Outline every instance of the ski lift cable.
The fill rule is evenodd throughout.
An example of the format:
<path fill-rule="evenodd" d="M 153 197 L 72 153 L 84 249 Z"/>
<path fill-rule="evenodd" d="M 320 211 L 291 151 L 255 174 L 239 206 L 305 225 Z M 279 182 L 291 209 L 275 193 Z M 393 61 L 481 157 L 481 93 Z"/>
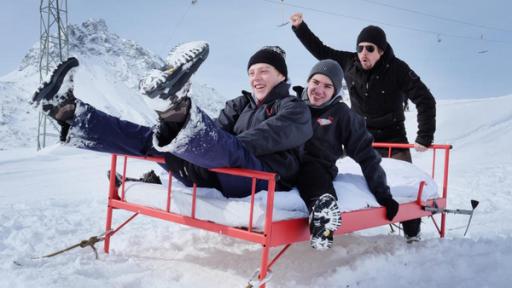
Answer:
<path fill-rule="evenodd" d="M 372 4 L 382 6 L 411 13 L 420 15 L 433 18 L 440 20 L 451 22 L 474 27 L 481 28 L 489 30 L 493 30 L 512 33 L 512 30 L 496 27 L 489 26 L 478 24 L 468 22 L 456 19 L 445 17 L 423 12 L 416 10 L 405 8 L 400 7 L 389 4 L 383 3 L 377 1 L 369 0 L 359 0 Z"/>
<path fill-rule="evenodd" d="M 452 38 L 456 38 L 470 40 L 481 40 L 480 36 L 476 37 L 451 34 L 436 31 L 417 28 L 414 27 L 396 24 L 392 24 L 385 22 L 367 18 L 344 14 L 330 11 L 322 10 L 317 8 L 313 8 L 300 5 L 288 3 L 281 3 L 277 1 L 273 0 L 261 0 L 273 4 L 279 4 L 301 9 L 329 15 L 339 17 L 351 19 L 368 23 L 369 22 L 396 28 L 412 31 L 439 36 L 447 37 Z M 506 44 L 512 44 L 512 42 L 508 41 L 499 40 L 493 39 L 486 39 L 483 41 L 490 42 Z"/>
<path fill-rule="evenodd" d="M 285 0 L 281 0 L 281 15 L 282 19 L 283 19 L 285 20 L 281 23 L 277 25 L 278 28 L 286 26 L 288 23 L 289 25 L 289 21 L 288 21 L 286 16 L 285 13 L 284 5 L 282 5 L 284 1 Z"/>
<path fill-rule="evenodd" d="M 162 51 L 162 49 L 168 48 L 169 43 L 172 43 L 172 41 L 176 33 L 176 32 L 183 22 L 185 18 L 188 14 L 192 7 L 193 6 L 197 3 L 197 0 L 192 0 L 185 11 L 180 18 L 176 24 L 172 30 L 171 28 L 171 32 L 167 41 L 164 42 L 160 48 L 159 51 Z"/>

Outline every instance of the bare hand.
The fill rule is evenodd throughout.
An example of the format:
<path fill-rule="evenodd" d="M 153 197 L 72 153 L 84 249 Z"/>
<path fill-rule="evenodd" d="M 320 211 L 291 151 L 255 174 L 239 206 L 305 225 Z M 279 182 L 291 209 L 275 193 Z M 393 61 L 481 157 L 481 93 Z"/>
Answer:
<path fill-rule="evenodd" d="M 299 12 L 296 12 L 290 17 L 291 23 L 294 27 L 298 27 L 303 21 L 303 14 Z"/>
<path fill-rule="evenodd" d="M 428 148 L 427 147 L 422 145 L 418 143 L 414 143 L 414 147 L 416 151 L 420 152 L 424 152 L 428 150 Z"/>

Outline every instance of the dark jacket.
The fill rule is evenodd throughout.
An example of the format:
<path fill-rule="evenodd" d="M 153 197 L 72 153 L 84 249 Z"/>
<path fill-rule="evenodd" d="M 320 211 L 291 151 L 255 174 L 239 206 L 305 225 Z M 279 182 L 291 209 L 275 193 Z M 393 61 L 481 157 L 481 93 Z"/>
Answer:
<path fill-rule="evenodd" d="M 289 84 L 283 81 L 271 90 L 262 103 L 257 104 L 252 94 L 243 90 L 243 95 L 227 102 L 216 120 L 216 124 L 224 130 L 234 134 L 246 149 L 257 157 L 261 162 L 279 175 L 281 188 L 289 189 L 295 184 L 295 178 L 299 168 L 304 143 L 312 136 L 311 119 L 307 106 L 298 99 L 289 94 Z"/>
<path fill-rule="evenodd" d="M 368 130 L 372 133 L 376 142 L 407 142 L 406 133 L 404 124 L 405 118 L 403 104 L 405 99 L 410 99 L 417 107 L 418 132 L 415 142 L 427 146 L 432 143 L 435 130 L 436 103 L 430 91 L 415 73 L 406 63 L 395 56 L 390 45 L 372 69 L 367 71 L 363 69 L 356 53 L 336 50 L 324 45 L 311 31 L 304 22 L 296 28 L 292 26 L 293 30 L 302 43 L 314 57 L 320 60 L 327 59 L 332 59 L 338 62 L 343 69 L 351 101 L 351 108 L 357 113 L 365 118 Z"/>
<path fill-rule="evenodd" d="M 321 108 L 309 107 L 312 115 L 313 131 L 313 137 L 306 142 L 303 161 L 302 165 L 306 166 L 313 162 L 318 163 L 329 171 L 332 182 L 338 173 L 336 165 L 336 161 L 346 154 L 357 162 L 361 167 L 361 169 L 371 191 L 379 202 L 385 198 L 391 198 L 390 190 L 387 184 L 385 172 L 380 165 L 381 159 L 380 155 L 372 148 L 373 139 L 372 135 L 368 132 L 365 126 L 365 122 L 362 117 L 353 112 L 344 102 L 335 101 L 328 106 Z M 294 86 L 294 90 L 298 92 L 298 96 L 302 94 L 300 88 Z M 308 181 L 315 181 L 315 179 L 311 179 Z"/>

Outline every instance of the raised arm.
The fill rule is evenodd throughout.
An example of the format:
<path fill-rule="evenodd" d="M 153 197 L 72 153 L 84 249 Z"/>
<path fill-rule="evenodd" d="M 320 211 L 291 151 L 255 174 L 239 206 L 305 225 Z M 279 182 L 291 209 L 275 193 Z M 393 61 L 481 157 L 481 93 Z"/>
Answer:
<path fill-rule="evenodd" d="M 345 69 L 350 62 L 352 62 L 356 54 L 352 52 L 348 52 L 334 49 L 326 45 L 312 32 L 304 21 L 302 13 L 294 13 L 290 18 L 292 26 L 292 29 L 298 38 L 305 47 L 313 56 L 319 60 L 328 59 L 332 59 L 336 61 Z"/>

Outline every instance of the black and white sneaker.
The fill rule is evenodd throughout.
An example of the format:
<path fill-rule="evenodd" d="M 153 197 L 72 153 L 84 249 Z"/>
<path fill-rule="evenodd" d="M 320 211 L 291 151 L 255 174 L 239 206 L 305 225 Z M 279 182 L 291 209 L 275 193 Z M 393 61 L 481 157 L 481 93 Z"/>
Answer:
<path fill-rule="evenodd" d="M 334 232 L 342 225 L 341 217 L 341 213 L 336 200 L 331 194 L 324 194 L 316 201 L 309 218 L 309 224 L 311 237 L 310 244 L 314 249 L 321 250 L 325 250 L 332 247 Z"/>
<path fill-rule="evenodd" d="M 152 69 L 139 84 L 140 91 L 151 99 L 147 102 L 156 102 L 156 104 L 148 103 L 155 110 L 160 111 L 164 111 L 166 107 L 159 107 L 157 99 L 166 100 L 168 107 L 170 102 L 175 102 L 180 98 L 188 94 L 190 87 L 190 79 L 207 57 L 209 52 L 209 46 L 207 42 L 203 41 L 195 41 L 186 43 L 179 45 L 172 49 L 167 58 L 167 65 L 159 69 Z"/>
<path fill-rule="evenodd" d="M 42 110 L 48 115 L 58 121 L 67 121 L 73 118 L 76 99 L 73 94 L 73 80 L 74 68 L 80 66 L 77 58 L 71 57 L 58 65 L 53 71 L 49 80 L 43 83 L 33 95 L 31 103 L 36 107 L 42 104 Z"/>

